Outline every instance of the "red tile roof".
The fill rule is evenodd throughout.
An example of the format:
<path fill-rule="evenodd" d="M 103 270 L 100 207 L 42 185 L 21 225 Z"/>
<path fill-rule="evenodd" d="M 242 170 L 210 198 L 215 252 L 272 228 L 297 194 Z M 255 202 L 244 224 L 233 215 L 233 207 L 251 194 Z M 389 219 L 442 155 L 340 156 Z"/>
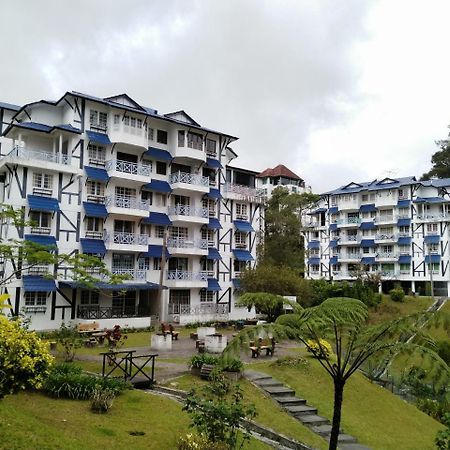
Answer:
<path fill-rule="evenodd" d="M 303 180 L 297 175 L 285 166 L 281 164 L 271 169 L 269 168 L 264 170 L 264 171 L 257 175 L 257 178 L 270 177 L 277 177 L 279 176 L 296 180 Z"/>

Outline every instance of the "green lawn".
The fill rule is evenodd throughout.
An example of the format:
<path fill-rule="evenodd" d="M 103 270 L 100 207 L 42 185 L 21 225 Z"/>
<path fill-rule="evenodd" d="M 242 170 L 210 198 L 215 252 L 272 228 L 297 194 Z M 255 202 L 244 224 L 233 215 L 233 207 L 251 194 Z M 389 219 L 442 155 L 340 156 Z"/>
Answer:
<path fill-rule="evenodd" d="M 108 414 L 95 414 L 90 411 L 89 402 L 48 398 L 42 394 L 23 392 L 17 395 L 7 397 L 0 402 L 0 450 L 83 450 L 100 449 L 167 450 L 175 449 L 178 437 L 189 431 L 188 427 L 189 421 L 188 415 L 181 411 L 181 405 L 164 397 L 145 393 L 140 391 L 128 391 L 116 399 L 112 409 Z M 255 450 L 266 450 L 271 447 L 253 439 L 245 448 Z M 145 432 L 144 436 L 133 436 L 129 434 L 134 431 Z"/>

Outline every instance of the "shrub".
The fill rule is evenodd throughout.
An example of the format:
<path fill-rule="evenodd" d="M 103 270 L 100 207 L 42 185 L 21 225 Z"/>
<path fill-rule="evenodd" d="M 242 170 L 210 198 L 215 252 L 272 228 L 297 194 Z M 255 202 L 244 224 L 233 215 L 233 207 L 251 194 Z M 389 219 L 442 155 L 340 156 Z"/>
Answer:
<path fill-rule="evenodd" d="M 314 340 L 308 340 L 307 343 L 307 351 L 313 353 L 313 355 L 319 359 L 321 359 L 325 357 L 328 358 L 332 353 L 332 349 L 331 344 L 327 341 L 323 339 L 320 338 L 318 342 Z"/>
<path fill-rule="evenodd" d="M 270 366 L 286 367 L 290 367 L 298 369 L 307 369 L 309 368 L 309 364 L 308 360 L 301 356 L 287 356 L 279 358 L 270 364 Z"/>
<path fill-rule="evenodd" d="M 214 443 L 209 441 L 205 435 L 194 434 L 190 433 L 185 436 L 180 438 L 178 442 L 177 449 L 180 450 L 228 450 L 229 448 L 225 443 L 217 442 Z"/>
<path fill-rule="evenodd" d="M 450 342 L 448 341 L 440 341 L 438 342 L 437 343 L 437 352 L 440 357 L 445 361 L 448 366 L 450 366 Z"/>
<path fill-rule="evenodd" d="M 234 358 L 231 358 L 223 360 L 220 363 L 221 369 L 228 372 L 239 372 L 243 369 L 243 364 L 241 360 Z"/>
<path fill-rule="evenodd" d="M 36 389 L 40 388 L 49 372 L 54 359 L 49 352 L 48 345 L 39 338 L 34 332 L 30 332 L 22 327 L 20 321 L 10 321 L 4 316 L 0 316 L 0 398 L 18 391 L 18 390 L 31 388 Z"/>
<path fill-rule="evenodd" d="M 403 289 L 399 288 L 394 288 L 389 291 L 389 294 L 392 301 L 399 302 L 403 302 L 404 300 L 405 295 Z"/>
<path fill-rule="evenodd" d="M 448 427 L 444 430 L 438 431 L 436 435 L 435 442 L 435 444 L 438 450 L 448 450 L 450 447 L 450 413 L 446 413 L 442 419 L 442 423 Z"/>
<path fill-rule="evenodd" d="M 112 406 L 116 393 L 113 389 L 106 388 L 104 389 L 95 389 L 92 395 L 91 402 L 91 410 L 98 413 L 106 413 Z"/>
<path fill-rule="evenodd" d="M 59 330 L 55 331 L 53 335 L 59 344 L 63 347 L 64 355 L 64 361 L 69 362 L 73 361 L 76 353 L 76 349 L 81 347 L 83 343 L 83 340 L 80 336 L 75 326 L 65 325 L 63 322 Z"/>
<path fill-rule="evenodd" d="M 215 356 L 208 354 L 205 353 L 201 354 L 192 356 L 189 362 L 189 367 L 191 368 L 195 368 L 199 369 L 201 368 L 203 364 L 216 365 L 219 363 L 219 358 Z"/>

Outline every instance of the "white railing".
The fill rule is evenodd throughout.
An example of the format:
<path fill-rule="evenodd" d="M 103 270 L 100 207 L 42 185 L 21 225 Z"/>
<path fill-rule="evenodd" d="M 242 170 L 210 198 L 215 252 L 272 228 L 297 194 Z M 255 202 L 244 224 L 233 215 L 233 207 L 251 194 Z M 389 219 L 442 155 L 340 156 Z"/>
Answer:
<path fill-rule="evenodd" d="M 87 193 L 87 198 L 88 202 L 96 203 L 100 204 L 104 204 L 105 202 L 105 197 L 104 195 L 88 194 Z"/>
<path fill-rule="evenodd" d="M 361 257 L 361 253 L 346 253 L 341 255 L 341 259 L 349 259 L 353 260 L 356 259 L 360 259 Z"/>
<path fill-rule="evenodd" d="M 361 223 L 361 218 L 357 217 L 349 217 L 351 218 L 343 219 L 339 219 L 335 222 L 339 225 L 359 224 Z"/>
<path fill-rule="evenodd" d="M 392 252 L 380 252 L 375 256 L 379 259 L 395 259 L 399 256 L 396 253 Z"/>
<path fill-rule="evenodd" d="M 207 249 L 208 247 L 208 243 L 206 239 L 189 240 L 185 238 L 168 238 L 167 241 L 167 246 L 171 248 L 192 248 Z"/>
<path fill-rule="evenodd" d="M 125 161 L 113 159 L 106 162 L 105 166 L 107 170 L 113 170 L 124 173 L 134 175 L 150 176 L 152 171 L 152 164 L 144 164 Z"/>
<path fill-rule="evenodd" d="M 410 274 L 410 270 L 401 270 L 399 271 L 400 275 L 408 275 Z"/>
<path fill-rule="evenodd" d="M 381 276 L 388 277 L 394 277 L 396 274 L 395 270 L 383 270 L 378 272 Z"/>
<path fill-rule="evenodd" d="M 111 271 L 113 275 L 128 275 L 132 280 L 145 281 L 146 279 L 146 270 L 138 269 L 121 268 L 117 268 L 113 267 Z"/>
<path fill-rule="evenodd" d="M 196 185 L 200 186 L 209 187 L 209 177 L 205 177 L 201 175 L 182 172 L 178 171 L 180 172 L 172 173 L 170 176 L 169 183 L 182 183 Z"/>
<path fill-rule="evenodd" d="M 264 190 L 262 189 L 257 189 L 249 187 L 248 186 L 229 183 L 225 183 L 224 186 L 224 192 L 238 194 L 247 197 L 260 197 L 264 196 Z"/>
<path fill-rule="evenodd" d="M 24 271 L 26 271 L 30 274 L 41 275 L 49 273 L 49 266 L 47 265 L 32 265 L 34 266 L 24 267 Z"/>
<path fill-rule="evenodd" d="M 212 315 L 210 314 L 227 315 L 228 313 L 228 304 L 218 304 L 214 302 L 206 303 L 196 306 L 173 304 L 169 303 L 169 311 L 168 311 L 170 315 Z"/>
<path fill-rule="evenodd" d="M 340 240 L 340 242 L 358 242 L 362 239 L 361 238 L 355 235 L 341 235 Z"/>
<path fill-rule="evenodd" d="M 396 238 L 396 234 L 391 233 L 388 233 L 384 234 L 376 234 L 375 236 L 375 240 L 384 241 L 391 240 L 395 240 Z"/>
<path fill-rule="evenodd" d="M 417 220 L 439 220 L 437 221 L 444 220 L 450 220 L 450 214 L 444 213 L 438 213 L 434 214 L 418 214 L 416 217 Z"/>
<path fill-rule="evenodd" d="M 94 231 L 86 230 L 85 233 L 85 238 L 98 239 L 103 239 L 104 233 L 101 231 Z"/>
<path fill-rule="evenodd" d="M 56 153 L 52 153 L 47 151 L 41 150 L 35 150 L 27 149 L 22 147 L 16 146 L 9 154 L 9 155 L 27 159 L 38 160 L 55 163 L 67 165 L 69 164 L 69 158 L 67 155 Z"/>
<path fill-rule="evenodd" d="M 111 234 L 106 232 L 104 238 L 105 242 L 117 244 L 134 245 L 148 245 L 148 234 L 140 234 L 121 232 L 115 232 Z"/>
<path fill-rule="evenodd" d="M 194 281 L 207 281 L 207 273 L 206 271 L 196 272 L 172 270 L 167 272 L 167 280 L 173 280 Z"/>
<path fill-rule="evenodd" d="M 199 208 L 187 205 L 178 205 L 176 206 L 169 206 L 168 211 L 169 215 L 192 216 L 206 218 L 208 218 L 208 209 L 206 208 Z"/>
<path fill-rule="evenodd" d="M 396 215 L 396 219 L 407 219 L 411 218 L 410 214 L 408 213 L 406 214 L 398 214 Z"/>
<path fill-rule="evenodd" d="M 148 201 L 141 201 L 134 197 L 125 196 L 121 195 L 113 195 L 105 198 L 105 206 L 112 206 L 131 209 L 149 210 L 150 204 Z"/>
<path fill-rule="evenodd" d="M 378 223 L 391 223 L 395 221 L 394 216 L 390 215 L 392 216 L 380 216 L 375 218 L 375 222 Z"/>
<path fill-rule="evenodd" d="M 47 227 L 31 227 L 30 229 L 30 233 L 32 234 L 47 235 L 51 233 L 51 228 Z"/>

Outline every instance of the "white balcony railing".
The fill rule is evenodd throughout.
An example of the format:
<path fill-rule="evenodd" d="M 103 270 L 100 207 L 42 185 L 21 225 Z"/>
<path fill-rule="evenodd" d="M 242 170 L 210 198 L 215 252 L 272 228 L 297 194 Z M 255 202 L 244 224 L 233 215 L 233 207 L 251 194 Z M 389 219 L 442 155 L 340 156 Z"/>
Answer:
<path fill-rule="evenodd" d="M 343 219 L 339 219 L 335 222 L 339 225 L 347 225 L 360 224 L 361 222 L 361 218 L 357 217 L 349 217 L 351 218 Z"/>
<path fill-rule="evenodd" d="M 179 205 L 175 206 L 169 206 L 168 211 L 168 215 L 191 216 L 195 217 L 208 218 L 209 216 L 207 208 L 200 208 L 187 205 Z"/>
<path fill-rule="evenodd" d="M 418 214 L 416 217 L 417 220 L 421 220 L 426 221 L 430 220 L 431 221 L 449 221 L 450 219 L 450 213 L 437 213 L 435 214 Z"/>
<path fill-rule="evenodd" d="M 144 245 L 142 246 L 148 245 L 148 234 L 140 234 L 121 232 L 115 232 L 111 234 L 109 233 L 105 233 L 104 240 L 108 243 L 120 244 L 129 245 Z"/>
<path fill-rule="evenodd" d="M 144 281 L 146 280 L 146 270 L 138 269 L 123 268 L 117 267 L 112 267 L 111 272 L 115 275 L 127 275 L 131 280 Z"/>
<path fill-rule="evenodd" d="M 396 234 L 392 233 L 387 233 L 383 234 L 376 234 L 375 236 L 375 240 L 380 241 L 389 241 L 396 240 L 397 237 Z"/>
<path fill-rule="evenodd" d="M 113 195 L 105 197 L 105 206 L 111 206 L 132 209 L 149 210 L 150 204 L 148 201 L 141 201 L 134 197 L 125 196 L 121 195 Z"/>
<path fill-rule="evenodd" d="M 42 150 L 35 150 L 27 149 L 23 147 L 16 146 L 9 154 L 11 156 L 15 156 L 21 158 L 34 160 L 38 160 L 60 164 L 69 165 L 69 159 L 68 155 L 50 152 Z"/>
<path fill-rule="evenodd" d="M 342 254 L 341 257 L 343 259 L 351 259 L 349 260 L 361 259 L 361 253 L 345 253 L 347 254 Z"/>
<path fill-rule="evenodd" d="M 248 186 L 229 183 L 225 183 L 224 186 L 224 192 L 229 193 L 233 193 L 241 195 L 245 197 L 263 197 L 264 195 L 264 190 L 262 189 L 257 189 L 249 187 Z"/>
<path fill-rule="evenodd" d="M 375 256 L 379 259 L 394 259 L 398 258 L 398 257 L 397 253 L 391 252 L 380 252 Z"/>
<path fill-rule="evenodd" d="M 375 218 L 375 222 L 378 223 L 391 223 L 395 221 L 393 214 L 388 216 L 380 216 Z"/>
<path fill-rule="evenodd" d="M 104 234 L 103 231 L 96 231 L 86 230 L 85 232 L 85 236 L 86 238 L 97 239 L 103 239 Z"/>
<path fill-rule="evenodd" d="M 88 194 L 87 195 L 87 201 L 90 202 L 94 203 L 103 204 L 105 203 L 105 197 L 104 195 Z"/>
<path fill-rule="evenodd" d="M 205 177 L 201 175 L 182 172 L 171 173 L 169 181 L 171 184 L 176 183 L 182 183 L 201 186 L 209 187 L 209 177 Z"/>
<path fill-rule="evenodd" d="M 47 227 L 31 227 L 30 230 L 31 234 L 48 235 L 51 233 L 51 228 Z"/>
<path fill-rule="evenodd" d="M 361 239 L 359 236 L 355 235 L 341 235 L 340 238 L 340 242 L 356 242 L 356 243 L 360 241 Z"/>
<path fill-rule="evenodd" d="M 208 247 L 208 240 L 204 239 L 191 240 L 183 238 L 168 238 L 167 241 L 167 246 L 171 248 L 190 248 L 207 249 Z"/>
<path fill-rule="evenodd" d="M 195 315 L 212 315 L 210 314 L 227 315 L 228 313 L 228 304 L 218 304 L 213 302 L 211 303 L 205 303 L 197 306 L 193 306 L 181 304 L 175 304 L 169 303 L 168 308 L 168 313 L 171 315 L 186 315 L 190 316 Z"/>
<path fill-rule="evenodd" d="M 111 171 L 112 170 L 123 173 L 128 174 L 135 175 L 150 176 L 152 172 L 152 164 L 144 164 L 113 159 L 106 162 L 105 166 L 107 170 Z"/>
<path fill-rule="evenodd" d="M 195 281 L 207 281 L 207 271 L 195 272 L 185 271 L 173 270 L 169 270 L 167 273 L 167 280 L 172 280 Z"/>

